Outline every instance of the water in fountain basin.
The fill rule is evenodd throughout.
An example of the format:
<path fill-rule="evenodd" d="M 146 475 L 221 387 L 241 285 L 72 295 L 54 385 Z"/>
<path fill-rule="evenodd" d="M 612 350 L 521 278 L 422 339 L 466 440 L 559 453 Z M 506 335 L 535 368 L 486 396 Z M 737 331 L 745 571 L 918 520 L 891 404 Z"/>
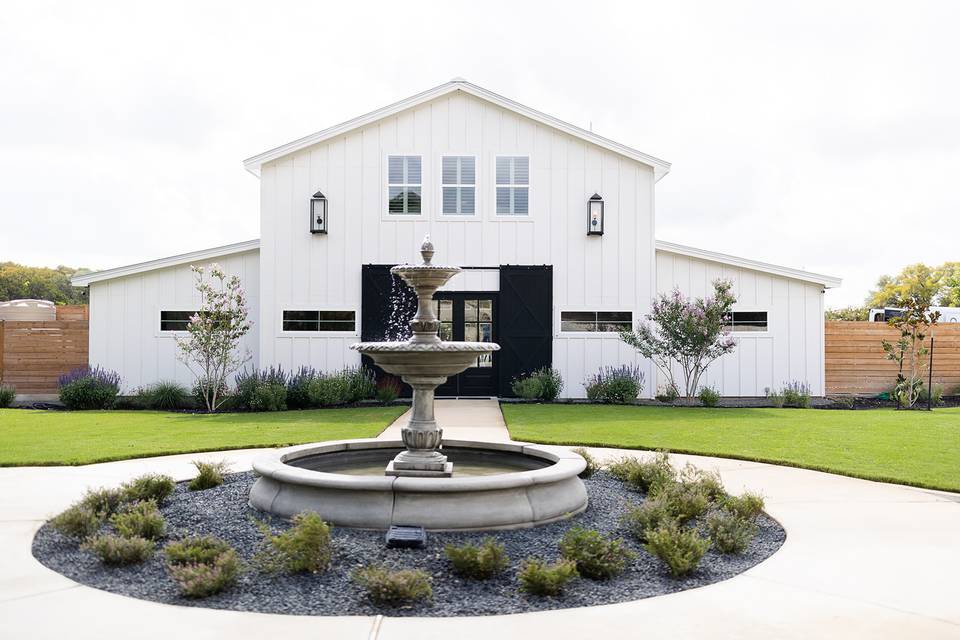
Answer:
<path fill-rule="evenodd" d="M 542 459 L 515 453 L 490 450 L 444 447 L 443 452 L 454 464 L 454 477 L 482 476 L 532 470 L 547 467 L 550 463 Z M 376 449 L 365 451 L 354 450 L 308 456 L 290 461 L 289 465 L 316 471 L 357 476 L 383 476 L 384 466 L 402 450 L 398 449 Z"/>

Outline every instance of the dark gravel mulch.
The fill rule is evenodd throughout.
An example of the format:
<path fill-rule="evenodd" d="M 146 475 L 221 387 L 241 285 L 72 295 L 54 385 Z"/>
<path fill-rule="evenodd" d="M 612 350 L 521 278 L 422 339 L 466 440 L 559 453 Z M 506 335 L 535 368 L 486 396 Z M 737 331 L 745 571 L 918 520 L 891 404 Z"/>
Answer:
<path fill-rule="evenodd" d="M 586 481 L 590 503 L 586 512 L 570 520 L 532 529 L 491 533 L 505 546 L 513 564 L 503 575 L 485 582 L 464 580 L 453 574 L 443 554 L 444 544 L 481 540 L 485 534 L 430 533 L 426 550 L 385 549 L 382 532 L 334 528 L 335 555 L 331 570 L 321 574 L 265 574 L 251 565 L 232 589 L 202 600 L 184 599 L 166 573 L 160 551 L 145 564 L 118 568 L 105 567 L 93 554 L 79 549 L 78 544 L 45 525 L 34 538 L 33 553 L 40 562 L 78 582 L 124 595 L 171 604 L 274 613 L 317 615 L 358 615 L 441 616 L 492 615 L 617 603 L 685 590 L 724 580 L 742 572 L 772 555 L 785 540 L 785 532 L 776 521 L 763 515 L 759 519 L 759 532 L 744 555 L 723 555 L 710 550 L 693 576 L 678 580 L 671 578 L 663 566 L 620 528 L 619 520 L 627 505 L 643 499 L 603 471 Z M 516 575 L 522 558 L 533 555 L 552 560 L 558 558 L 557 543 L 565 531 L 577 524 L 623 538 L 638 555 L 623 575 L 606 581 L 576 579 L 560 598 L 539 598 L 518 593 Z M 247 507 L 247 496 L 254 477 L 250 472 L 229 475 L 223 487 L 191 493 L 182 482 L 162 509 L 168 525 L 167 540 L 193 534 L 217 535 L 235 546 L 242 557 L 249 561 L 256 553 L 262 537 L 253 520 L 266 516 Z M 350 579 L 351 570 L 368 564 L 383 564 L 393 568 L 422 568 L 433 575 L 434 601 L 403 608 L 376 607 Z M 273 520 L 274 528 L 289 526 L 283 521 Z"/>

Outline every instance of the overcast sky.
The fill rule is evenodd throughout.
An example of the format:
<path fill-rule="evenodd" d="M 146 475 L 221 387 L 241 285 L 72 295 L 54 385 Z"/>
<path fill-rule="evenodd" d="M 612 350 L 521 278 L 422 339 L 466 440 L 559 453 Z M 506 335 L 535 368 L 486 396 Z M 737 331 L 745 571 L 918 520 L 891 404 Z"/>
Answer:
<path fill-rule="evenodd" d="M 933 264 L 960 258 L 960 2 L 621 2 L 440 2 L 436 4 L 352 2 L 37 2 L 3 2 L 0 28 L 0 258 L 35 265 L 105 268 L 258 237 L 258 181 L 240 165 L 245 158 L 460 76 L 525 104 L 673 163 L 673 171 L 657 185 L 658 238 L 842 277 L 843 288 L 828 293 L 828 306 L 859 303 L 878 276 L 919 260 Z"/>

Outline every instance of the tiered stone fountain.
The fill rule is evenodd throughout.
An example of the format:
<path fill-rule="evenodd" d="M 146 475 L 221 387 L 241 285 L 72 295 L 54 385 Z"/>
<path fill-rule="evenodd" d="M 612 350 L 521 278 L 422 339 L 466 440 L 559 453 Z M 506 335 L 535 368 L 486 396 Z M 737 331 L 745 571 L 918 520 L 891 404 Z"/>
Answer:
<path fill-rule="evenodd" d="M 402 431 L 402 441 L 352 440 L 305 445 L 274 452 L 255 460 L 253 468 L 261 476 L 251 489 L 250 506 L 287 517 L 304 510 L 313 510 L 335 525 L 385 529 L 392 524 L 421 526 L 436 530 L 467 530 L 528 527 L 566 518 L 587 508 L 587 494 L 578 475 L 587 465 L 582 457 L 564 448 L 516 443 L 491 443 L 468 441 L 445 441 L 434 414 L 434 391 L 441 383 L 471 366 L 479 356 L 500 349 L 496 343 L 442 341 L 438 336 L 439 322 L 434 311 L 433 294 L 461 269 L 433 264 L 434 247 L 427 236 L 421 248 L 422 265 L 400 265 L 391 270 L 416 291 L 419 309 L 410 324 L 414 335 L 405 342 L 356 343 L 352 348 L 371 357 L 383 370 L 399 376 L 413 388 L 411 417 Z"/>

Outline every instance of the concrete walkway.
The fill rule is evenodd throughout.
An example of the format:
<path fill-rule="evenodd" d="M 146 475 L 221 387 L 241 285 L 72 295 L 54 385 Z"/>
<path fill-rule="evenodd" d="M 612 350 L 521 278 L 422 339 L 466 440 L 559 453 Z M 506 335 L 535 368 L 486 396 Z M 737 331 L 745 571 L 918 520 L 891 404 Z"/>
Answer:
<path fill-rule="evenodd" d="M 44 520 L 77 499 L 87 487 L 113 485 L 147 471 L 164 472 L 183 480 L 192 476 L 192 459 L 231 460 L 235 470 L 247 469 L 257 450 L 174 456 L 76 467 L 0 469 L 0 639 L 173 638 L 262 638 L 294 633 L 303 638 L 420 639 L 589 638 L 757 638 L 960 639 L 960 495 L 871 482 L 799 469 L 705 457 L 673 456 L 676 464 L 692 461 L 700 467 L 718 469 L 730 491 L 755 490 L 767 496 L 768 512 L 786 527 L 787 543 L 774 556 L 738 577 L 707 587 L 639 601 L 599 607 L 476 618 L 309 617 L 243 613 L 164 605 L 123 597 L 76 584 L 38 564 L 29 553 L 32 537 Z M 438 404 L 438 418 L 444 422 L 447 437 L 503 438 L 502 418 L 495 403 L 457 401 Z M 595 449 L 599 457 L 648 454 Z M 495 413 L 498 429 L 484 427 Z"/>
<path fill-rule="evenodd" d="M 474 440 L 492 442 L 502 442 L 509 441 L 510 437 L 498 402 L 494 400 L 436 400 L 435 405 L 435 416 L 443 431 L 443 438 L 450 440 Z M 409 409 L 389 426 L 378 438 L 397 441 L 401 439 L 401 428 L 406 425 L 410 417 Z"/>

